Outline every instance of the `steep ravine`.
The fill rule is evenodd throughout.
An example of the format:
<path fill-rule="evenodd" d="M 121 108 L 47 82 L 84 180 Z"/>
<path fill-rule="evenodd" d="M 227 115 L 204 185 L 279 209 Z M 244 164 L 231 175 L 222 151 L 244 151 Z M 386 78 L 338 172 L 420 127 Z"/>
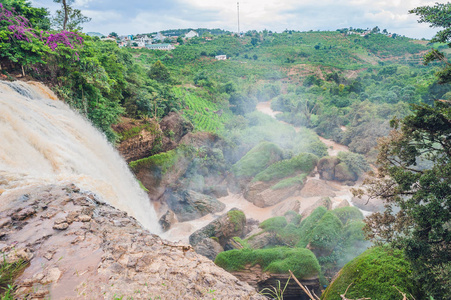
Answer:
<path fill-rule="evenodd" d="M 157 232 L 155 213 L 146 196 L 118 154 L 90 124 L 52 96 L 50 91 L 40 84 L 14 83 L 0 83 L 0 132 L 3 138 L 0 149 L 0 251 L 10 263 L 20 260 L 27 261 L 27 266 L 15 283 L 18 288 L 15 298 L 22 299 L 212 299 L 265 299 L 247 284 L 241 282 L 206 258 L 194 252 L 189 245 L 169 242 L 150 232 Z"/>

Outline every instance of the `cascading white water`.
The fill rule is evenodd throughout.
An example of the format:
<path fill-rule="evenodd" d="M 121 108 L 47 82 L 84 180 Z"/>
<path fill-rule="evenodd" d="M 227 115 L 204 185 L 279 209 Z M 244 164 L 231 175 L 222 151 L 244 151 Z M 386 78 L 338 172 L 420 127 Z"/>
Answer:
<path fill-rule="evenodd" d="M 107 142 L 106 138 L 85 119 L 60 101 L 51 99 L 51 92 L 42 85 L 35 83 L 31 84 L 20 82 L 6 82 L 0 81 L 0 188 L 5 191 L 26 186 L 46 183 L 73 182 L 83 189 L 91 191 L 101 197 L 107 203 L 132 215 L 146 228 L 155 233 L 159 232 L 156 214 L 146 194 L 140 187 L 127 165 L 114 148 Z"/>

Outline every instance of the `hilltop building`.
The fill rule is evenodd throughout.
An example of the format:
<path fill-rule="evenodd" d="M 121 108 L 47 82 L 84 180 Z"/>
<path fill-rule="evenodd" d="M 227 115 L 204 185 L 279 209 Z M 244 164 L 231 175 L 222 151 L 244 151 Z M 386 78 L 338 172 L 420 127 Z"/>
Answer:
<path fill-rule="evenodd" d="M 185 38 L 189 39 L 195 37 L 199 37 L 199 34 L 195 31 L 192 30 L 186 34 L 185 37 Z"/>
<path fill-rule="evenodd" d="M 217 60 L 227 60 L 227 55 L 216 55 L 215 58 Z"/>
<path fill-rule="evenodd" d="M 146 45 L 146 49 L 147 48 L 151 50 L 162 50 L 167 51 L 175 49 L 175 47 L 173 45 L 169 44 L 148 44 L 150 45 Z"/>

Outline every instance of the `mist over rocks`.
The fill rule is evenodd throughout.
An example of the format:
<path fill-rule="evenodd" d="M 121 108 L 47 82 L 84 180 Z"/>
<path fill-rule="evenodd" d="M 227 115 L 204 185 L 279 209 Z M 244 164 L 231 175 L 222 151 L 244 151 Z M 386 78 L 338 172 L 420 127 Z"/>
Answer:
<path fill-rule="evenodd" d="M 147 231 L 132 217 L 97 199 L 95 195 L 82 191 L 74 185 L 41 185 L 41 186 L 10 190 L 0 196 L 1 210 L 0 214 L 1 232 L 0 248 L 8 260 L 20 258 L 28 262 L 28 266 L 17 280 L 18 289 L 16 299 L 24 299 L 30 297 L 37 299 L 45 298 L 58 299 L 112 299 L 116 297 L 143 299 L 158 297 L 162 299 L 202 299 L 211 291 L 216 299 L 264 299 L 251 287 L 215 265 L 211 260 L 195 253 L 190 246 L 166 241 Z M 53 226 L 66 223 L 65 228 L 54 229 Z"/>

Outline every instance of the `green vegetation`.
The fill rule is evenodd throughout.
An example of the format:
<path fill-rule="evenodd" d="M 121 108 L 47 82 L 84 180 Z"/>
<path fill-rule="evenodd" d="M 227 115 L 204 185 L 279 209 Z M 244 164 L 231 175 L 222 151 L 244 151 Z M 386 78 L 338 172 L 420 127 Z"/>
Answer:
<path fill-rule="evenodd" d="M 318 161 L 318 159 L 315 155 L 308 153 L 302 153 L 288 160 L 284 160 L 274 163 L 254 177 L 253 181 L 271 181 L 276 179 L 280 179 L 291 176 L 295 174 L 295 172 L 302 172 L 308 174 L 315 168 Z"/>
<path fill-rule="evenodd" d="M 14 284 L 15 279 L 17 278 L 28 265 L 28 263 L 21 260 L 13 263 L 7 262 L 5 257 L 3 257 L 3 261 L 0 266 L 0 296 L 2 300 L 10 300 L 14 299 L 14 294 L 16 287 Z"/>
<path fill-rule="evenodd" d="M 219 253 L 215 260 L 216 264 L 228 271 L 236 271 L 243 270 L 246 265 L 260 265 L 264 271 L 275 273 L 288 273 L 288 270 L 292 270 L 295 276 L 300 279 L 315 277 L 319 275 L 320 271 L 320 267 L 316 258 L 310 250 L 299 248 L 293 248 L 278 247 L 270 249 L 262 249 L 254 250 L 250 249 L 232 250 Z"/>
<path fill-rule="evenodd" d="M 279 230 L 283 228 L 287 225 L 287 221 L 286 221 L 285 217 L 281 216 L 277 217 L 274 217 L 266 220 L 262 222 L 258 227 L 267 231 L 275 231 Z"/>
<path fill-rule="evenodd" d="M 272 143 L 266 142 L 262 142 L 256 146 L 251 150 L 236 163 L 233 167 L 234 172 L 237 177 L 249 177 L 253 176 L 262 171 L 267 167 L 273 163 L 281 159 L 283 154 L 282 150 L 276 145 Z"/>
<path fill-rule="evenodd" d="M 238 230 L 244 226 L 242 225 L 246 223 L 246 217 L 244 213 L 242 211 L 238 210 L 232 210 L 227 213 L 227 215 L 229 220 L 234 226 L 235 230 Z"/>
<path fill-rule="evenodd" d="M 332 252 L 337 244 L 342 233 L 342 224 L 340 220 L 331 212 L 327 212 L 319 221 L 318 223 L 312 231 L 310 235 L 309 242 L 310 247 L 320 250 L 321 253 L 326 253 L 328 254 Z"/>
<path fill-rule="evenodd" d="M 373 299 L 384 300 L 400 299 L 403 296 L 394 288 L 396 287 L 408 295 L 412 294 L 417 299 L 424 299 L 419 295 L 415 284 L 411 279 L 412 268 L 403 255 L 402 251 L 390 249 L 387 247 L 375 247 L 368 250 L 344 266 L 339 275 L 323 294 L 321 300 L 337 300 L 341 299 L 339 295 L 344 293 L 349 284 L 353 283 L 345 296 L 351 299 L 366 297 Z"/>
<path fill-rule="evenodd" d="M 295 245 L 298 247 L 306 247 L 310 238 L 310 236 L 318 221 L 326 214 L 327 210 L 325 207 L 319 206 L 321 207 L 316 208 L 308 217 L 303 220 L 302 221 L 299 226 L 299 235 L 300 239 L 298 243 Z"/>
<path fill-rule="evenodd" d="M 345 225 L 349 222 L 355 221 L 359 221 L 363 220 L 364 217 L 362 213 L 358 208 L 354 207 L 344 207 L 340 208 L 337 208 L 332 211 L 340 220 L 343 225 Z"/>
<path fill-rule="evenodd" d="M 132 169 L 136 172 L 140 169 L 145 168 L 159 168 L 164 175 L 177 161 L 178 157 L 177 150 L 172 150 L 170 151 L 154 155 L 147 158 L 142 159 L 134 161 L 129 164 Z"/>
<path fill-rule="evenodd" d="M 307 174 L 301 174 L 296 176 L 284 179 L 280 181 L 271 187 L 272 190 L 276 190 L 288 188 L 294 186 L 301 186 L 304 182 L 304 181 L 307 176 Z"/>

